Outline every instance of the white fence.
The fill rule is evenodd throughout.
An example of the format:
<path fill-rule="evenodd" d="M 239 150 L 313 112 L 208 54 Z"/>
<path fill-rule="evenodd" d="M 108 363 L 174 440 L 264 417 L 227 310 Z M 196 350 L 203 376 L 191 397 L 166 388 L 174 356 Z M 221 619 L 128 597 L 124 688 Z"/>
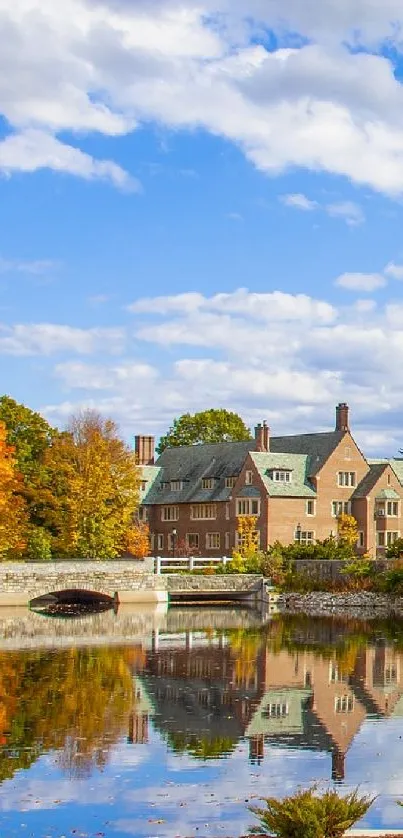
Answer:
<path fill-rule="evenodd" d="M 231 557 L 224 556 L 208 558 L 196 556 L 184 557 L 159 557 L 154 557 L 154 570 L 155 574 L 160 575 L 165 572 L 190 571 L 209 567 L 214 565 L 225 564 L 231 561 Z"/>

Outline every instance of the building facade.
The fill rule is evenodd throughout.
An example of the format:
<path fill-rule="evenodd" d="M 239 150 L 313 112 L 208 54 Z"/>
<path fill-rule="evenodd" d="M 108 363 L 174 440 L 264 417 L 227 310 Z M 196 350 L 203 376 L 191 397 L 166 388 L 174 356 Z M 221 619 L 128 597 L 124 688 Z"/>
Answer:
<path fill-rule="evenodd" d="M 149 522 L 153 555 L 170 555 L 181 552 L 208 557 L 230 555 L 238 545 L 238 518 L 242 515 L 256 516 L 256 538 L 262 549 L 266 549 L 276 541 L 286 544 L 295 541 L 308 544 L 337 534 L 338 515 L 348 512 L 356 518 L 359 532 L 357 552 L 380 556 L 402 534 L 403 459 L 368 460 L 356 444 L 350 430 L 348 406 L 343 402 L 337 406 L 334 430 L 329 432 L 272 437 L 266 423 L 257 425 L 254 438 L 245 442 L 229 442 L 167 448 L 154 464 L 154 443 L 152 438 L 136 437 L 136 451 L 142 472 L 141 518 Z"/>

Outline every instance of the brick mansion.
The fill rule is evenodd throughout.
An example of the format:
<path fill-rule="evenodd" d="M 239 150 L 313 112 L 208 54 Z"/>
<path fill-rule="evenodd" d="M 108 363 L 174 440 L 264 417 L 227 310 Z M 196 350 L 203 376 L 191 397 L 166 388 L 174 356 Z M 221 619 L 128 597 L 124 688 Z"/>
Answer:
<path fill-rule="evenodd" d="M 285 544 L 295 541 L 308 544 L 337 534 L 337 518 L 342 513 L 352 513 L 358 524 L 357 552 L 380 556 L 402 533 L 403 459 L 367 459 L 356 444 L 350 430 L 348 404 L 342 403 L 336 407 L 335 429 L 329 432 L 273 437 L 266 423 L 256 425 L 254 439 L 243 442 L 228 442 L 167 448 L 154 463 L 154 437 L 139 436 L 135 437 L 135 448 L 142 475 L 140 516 L 150 524 L 152 555 L 170 555 L 181 543 L 191 552 L 205 556 L 230 555 L 238 543 L 237 520 L 240 515 L 256 515 L 257 536 L 261 549 L 266 549 L 277 540 Z"/>

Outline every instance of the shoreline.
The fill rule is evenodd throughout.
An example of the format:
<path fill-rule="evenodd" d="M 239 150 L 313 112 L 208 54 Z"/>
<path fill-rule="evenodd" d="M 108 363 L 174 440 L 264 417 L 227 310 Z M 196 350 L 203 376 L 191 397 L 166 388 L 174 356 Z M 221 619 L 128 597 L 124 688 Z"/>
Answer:
<path fill-rule="evenodd" d="M 293 614 L 303 614 L 313 617 L 343 616 L 347 617 L 370 620 L 382 617 L 397 617 L 403 619 L 403 596 L 394 596 L 364 591 L 339 593 L 335 592 L 316 591 L 307 593 L 285 592 L 280 593 L 276 605 L 276 612 L 282 615 Z"/>

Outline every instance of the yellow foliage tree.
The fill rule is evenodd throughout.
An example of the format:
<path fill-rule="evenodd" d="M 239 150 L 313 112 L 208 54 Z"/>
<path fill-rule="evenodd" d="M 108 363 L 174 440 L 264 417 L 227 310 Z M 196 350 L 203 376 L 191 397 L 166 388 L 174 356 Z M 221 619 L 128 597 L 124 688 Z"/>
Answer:
<path fill-rule="evenodd" d="M 150 554 L 150 533 L 148 524 L 144 522 L 134 522 L 130 529 L 127 531 L 126 538 L 126 552 L 136 558 L 141 559 Z"/>
<path fill-rule="evenodd" d="M 354 549 L 358 538 L 358 527 L 356 519 L 351 515 L 343 513 L 338 517 L 338 539 L 353 549 Z"/>
<path fill-rule="evenodd" d="M 258 533 L 256 528 L 257 522 L 257 516 L 249 515 L 240 515 L 237 520 L 238 546 L 237 554 L 244 558 L 248 557 L 257 552 L 259 546 Z"/>
<path fill-rule="evenodd" d="M 54 539 L 54 553 L 87 558 L 113 558 L 125 551 L 133 528 L 134 515 L 138 506 L 139 494 L 139 473 L 134 454 L 119 436 L 116 424 L 90 411 L 72 418 L 67 432 L 57 438 L 47 453 L 46 460 L 52 496 L 56 498 L 52 511 Z"/>
<path fill-rule="evenodd" d="M 15 556 L 19 557 L 25 547 L 25 537 L 27 524 L 25 503 L 21 495 L 23 484 L 22 477 L 17 473 L 14 448 L 7 443 L 7 431 L 4 423 L 0 422 L 0 561 Z"/>

